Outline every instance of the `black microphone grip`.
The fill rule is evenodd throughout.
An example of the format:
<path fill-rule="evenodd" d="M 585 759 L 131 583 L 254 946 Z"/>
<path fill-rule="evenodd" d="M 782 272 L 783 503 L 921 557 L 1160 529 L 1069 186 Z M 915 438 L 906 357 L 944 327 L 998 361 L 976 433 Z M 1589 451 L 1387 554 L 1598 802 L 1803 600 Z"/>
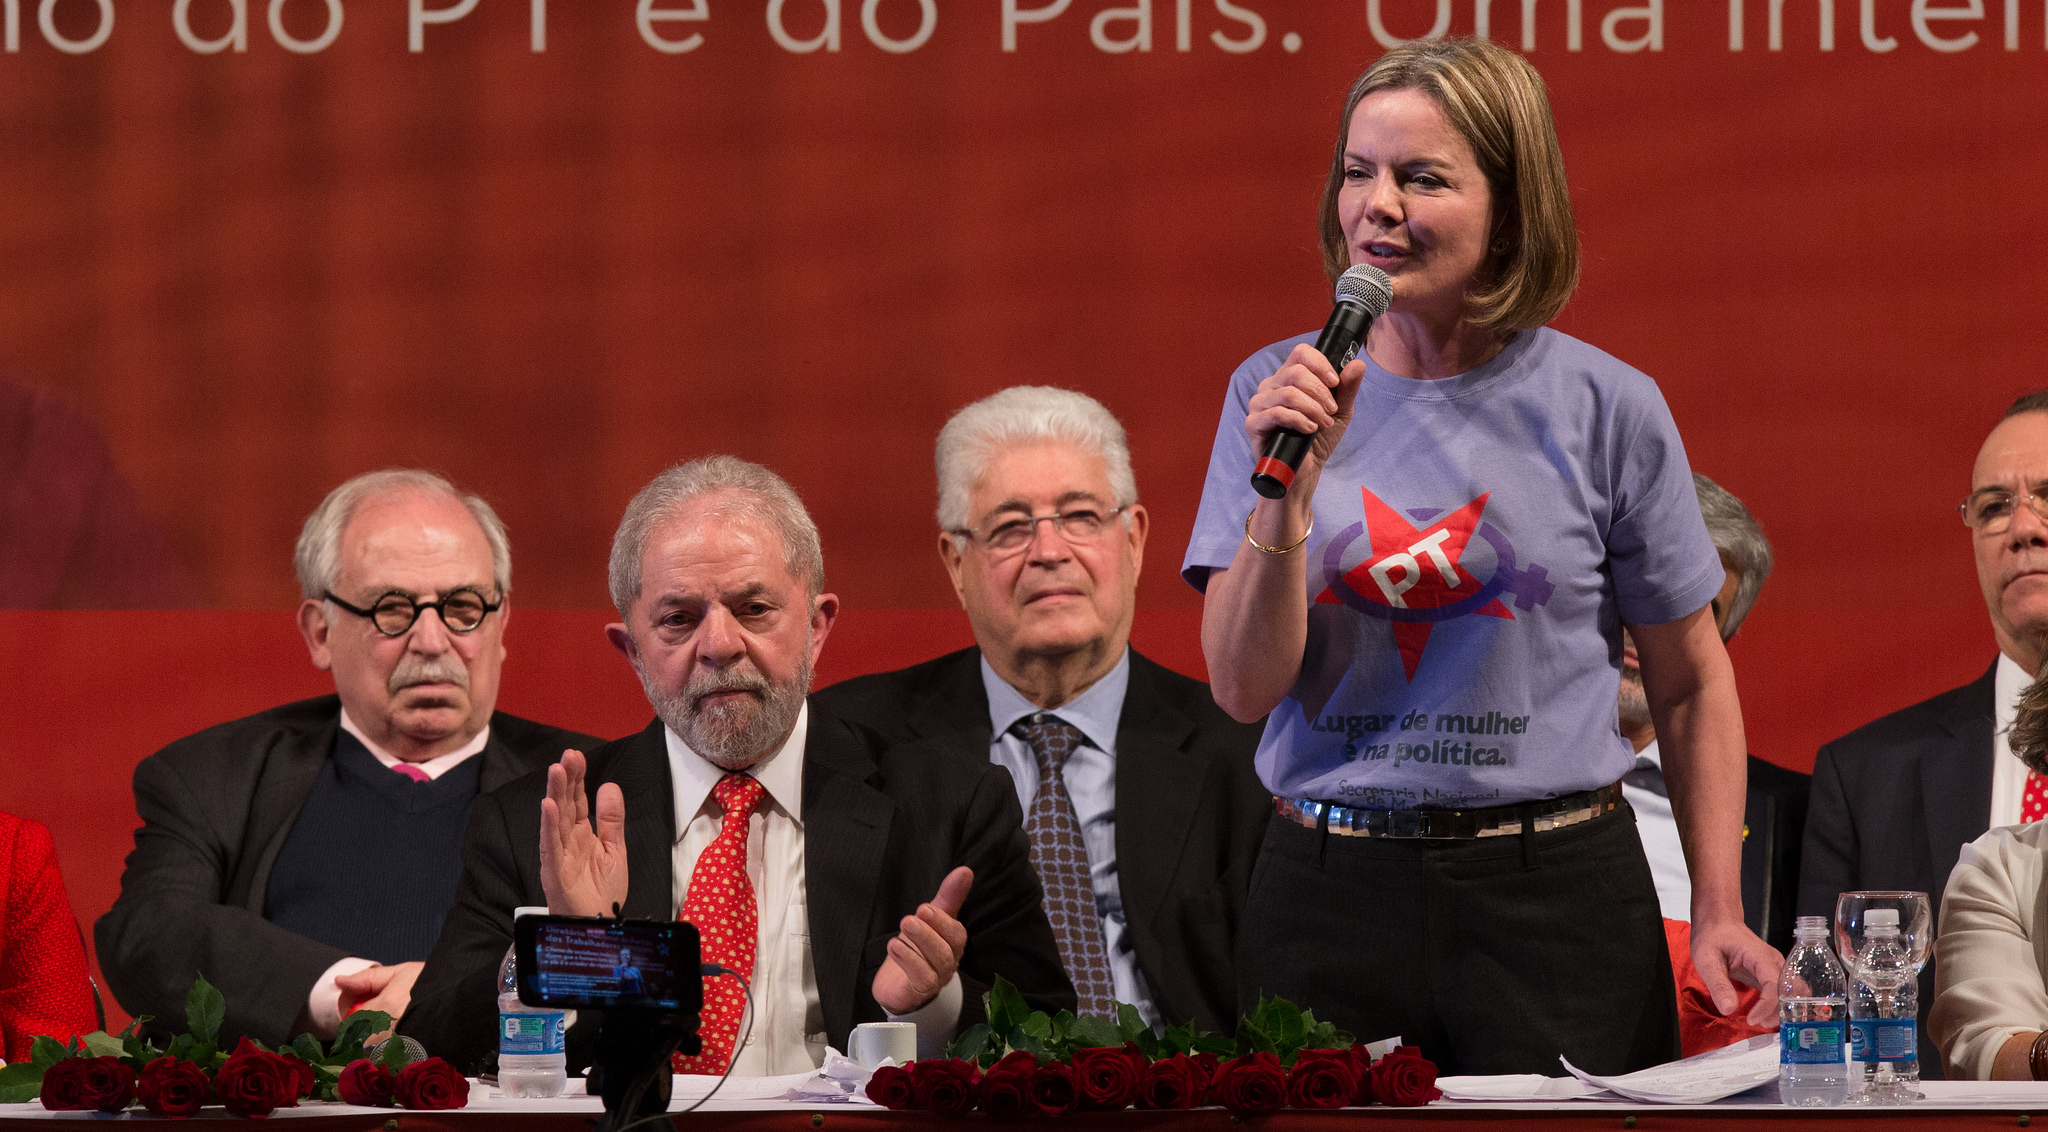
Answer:
<path fill-rule="evenodd" d="M 1271 499 L 1282 499 L 1291 487 L 1312 442 L 1311 435 L 1284 428 L 1269 433 L 1263 454 L 1255 465 L 1250 484 L 1260 496 Z M 1373 312 L 1361 303 L 1338 301 L 1315 344 L 1334 369 L 1341 371 L 1346 357 L 1362 337 L 1373 319 Z"/>

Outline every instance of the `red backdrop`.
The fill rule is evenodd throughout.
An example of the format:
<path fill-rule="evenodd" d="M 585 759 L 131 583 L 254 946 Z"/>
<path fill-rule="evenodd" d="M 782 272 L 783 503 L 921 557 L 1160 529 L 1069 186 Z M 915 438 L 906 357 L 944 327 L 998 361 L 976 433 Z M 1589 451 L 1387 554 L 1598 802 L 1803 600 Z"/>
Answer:
<path fill-rule="evenodd" d="M 1388 37 L 1475 29 L 1520 47 L 1533 10 L 1534 60 L 1552 87 L 1587 252 L 1585 285 L 1558 323 L 1658 378 L 1698 467 L 1747 500 L 1777 545 L 1778 567 L 1734 649 L 1753 750 L 1802 770 L 1825 738 L 1980 672 L 1993 653 L 1962 527 L 1953 516 L 1975 448 L 2005 402 L 2044 381 L 2042 253 L 2048 252 L 2048 24 L 2040 4 L 1866 0 L 1782 4 L 1781 49 L 1772 50 L 1770 1 L 933 0 L 931 36 L 907 52 L 927 7 L 919 0 L 528 0 L 248 0 L 245 49 L 203 54 L 182 40 L 168 0 L 21 0 L 0 61 L 0 366 L 79 402 L 217 609 L 260 613 L 14 615 L 0 622 L 0 806 L 52 822 L 86 919 L 111 897 L 104 862 L 125 848 L 127 767 L 172 736 L 321 686 L 288 630 L 290 543 L 304 514 L 339 479 L 380 465 L 432 465 L 494 500 L 511 525 L 518 569 L 506 706 L 601 732 L 638 725 L 637 690 L 590 631 L 603 604 L 603 559 L 619 508 L 661 466 L 715 449 L 760 459 L 788 475 L 819 517 L 834 587 L 854 613 L 828 657 L 843 672 L 908 662 L 965 637 L 932 546 L 930 440 L 949 411 L 1004 384 L 1054 382 L 1095 393 L 1127 422 L 1155 536 L 1140 598 L 1154 650 L 1193 668 L 1196 595 L 1176 579 L 1227 373 L 1257 346 L 1318 324 L 1329 300 L 1315 250 L 1314 212 L 1344 88 Z M 193 0 L 193 41 L 232 34 L 233 0 Z M 694 50 L 657 51 L 635 24 L 641 6 L 706 15 L 650 26 Z M 785 47 L 823 34 L 838 8 L 838 49 Z M 286 50 L 320 38 L 331 8 L 346 19 L 322 50 Z M 1150 12 L 1150 49 L 1110 50 L 1136 34 Z"/>

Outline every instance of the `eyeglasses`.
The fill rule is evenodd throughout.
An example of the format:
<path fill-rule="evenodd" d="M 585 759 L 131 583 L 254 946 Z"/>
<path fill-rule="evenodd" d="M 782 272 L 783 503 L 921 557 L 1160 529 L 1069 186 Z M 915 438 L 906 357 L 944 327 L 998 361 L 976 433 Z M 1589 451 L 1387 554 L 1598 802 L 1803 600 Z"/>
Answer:
<path fill-rule="evenodd" d="M 1022 550 L 1034 539 L 1038 522 L 1051 522 L 1055 530 L 1071 544 L 1084 545 L 1100 539 L 1113 522 L 1126 508 L 1119 507 L 1107 513 L 1087 508 L 1082 508 L 1050 514 L 1015 518 L 995 525 L 991 528 L 964 528 L 951 533 L 971 537 L 990 552 L 1007 554 Z"/>
<path fill-rule="evenodd" d="M 361 608 L 344 601 L 329 590 L 324 593 L 325 598 L 343 610 L 370 620 L 379 633 L 388 637 L 397 637 L 406 634 L 425 610 L 436 610 L 447 630 L 454 633 L 466 634 L 478 628 L 488 614 L 501 608 L 504 601 L 488 602 L 475 590 L 458 588 L 435 602 L 419 602 L 404 593 L 390 592 L 379 597 L 370 609 Z"/>
<path fill-rule="evenodd" d="M 2009 526 L 2017 509 L 2017 498 L 2024 498 L 2037 519 L 2048 522 L 2048 500 L 2030 490 L 2025 490 L 2018 497 L 2007 488 L 1987 487 L 1974 492 L 1958 505 L 1957 510 L 1967 526 L 1988 534 L 1999 534 Z"/>

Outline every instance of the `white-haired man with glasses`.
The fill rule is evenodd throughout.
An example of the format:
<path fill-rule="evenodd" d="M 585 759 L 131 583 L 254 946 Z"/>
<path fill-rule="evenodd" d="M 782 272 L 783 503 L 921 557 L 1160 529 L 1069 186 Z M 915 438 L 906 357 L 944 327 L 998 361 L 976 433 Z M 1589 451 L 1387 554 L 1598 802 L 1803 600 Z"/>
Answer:
<path fill-rule="evenodd" d="M 330 1036 L 343 1014 L 361 1006 L 399 1015 L 456 892 L 462 834 L 473 799 L 594 740 L 495 711 L 510 590 L 509 543 L 490 505 L 432 473 L 391 469 L 359 476 L 334 489 L 304 523 L 294 557 L 303 596 L 297 619 L 314 667 L 333 673 L 336 694 L 277 707 L 179 740 L 139 764 L 133 780 L 140 827 L 115 906 L 95 925 L 102 970 L 122 1007 L 133 1014 L 176 1019 L 195 977 L 203 976 L 225 992 L 224 1041 L 244 1035 L 275 1044 L 304 1031 Z"/>
<path fill-rule="evenodd" d="M 1832 916 L 1839 892 L 1864 890 L 1927 891 L 1938 923 L 1943 890 L 1963 847 L 1992 828 L 2038 820 L 2048 813 L 2048 781 L 2015 758 L 2008 739 L 2021 695 L 2039 673 L 2048 643 L 2048 390 L 2017 399 L 1981 446 L 1959 514 L 1970 532 L 1978 577 L 1999 655 L 1978 680 L 1872 722 L 1822 747 L 1816 760 L 1801 865 L 1797 914 Z M 1929 1037 L 1926 1014 L 1934 1002 L 1935 962 L 1922 971 L 1919 993 L 1922 1078 L 1941 1077 L 1943 1063 Z"/>
<path fill-rule="evenodd" d="M 977 646 L 899 671 L 856 678 L 814 694 L 814 703 L 900 738 L 926 740 L 961 759 L 1003 766 L 1015 784 L 1061 956 L 1085 1013 L 1106 1013 L 1111 1000 L 1133 1003 L 1148 1021 L 1229 1030 L 1241 1004 L 1235 960 L 1237 922 L 1273 802 L 1251 768 L 1260 727 L 1237 723 L 1216 707 L 1206 685 L 1149 661 L 1128 646 L 1149 519 L 1138 495 L 1123 428 L 1104 406 L 1083 394 L 1049 387 L 1013 387 L 963 408 L 942 429 L 937 444 L 939 555 L 973 627 Z"/>

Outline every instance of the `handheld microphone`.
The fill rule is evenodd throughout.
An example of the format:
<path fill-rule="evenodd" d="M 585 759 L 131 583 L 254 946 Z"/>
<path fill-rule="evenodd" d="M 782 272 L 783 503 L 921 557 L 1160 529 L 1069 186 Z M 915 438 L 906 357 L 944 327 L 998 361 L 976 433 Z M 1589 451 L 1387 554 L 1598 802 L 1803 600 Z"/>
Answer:
<path fill-rule="evenodd" d="M 1381 269 L 1361 263 L 1346 270 L 1337 282 L 1334 308 L 1315 345 L 1332 366 L 1341 370 L 1346 355 L 1363 340 L 1373 320 L 1386 311 L 1393 297 L 1392 281 Z M 1251 485 L 1258 494 L 1271 500 L 1285 497 L 1312 442 L 1310 436 L 1287 428 L 1272 431 L 1251 476 Z"/>

